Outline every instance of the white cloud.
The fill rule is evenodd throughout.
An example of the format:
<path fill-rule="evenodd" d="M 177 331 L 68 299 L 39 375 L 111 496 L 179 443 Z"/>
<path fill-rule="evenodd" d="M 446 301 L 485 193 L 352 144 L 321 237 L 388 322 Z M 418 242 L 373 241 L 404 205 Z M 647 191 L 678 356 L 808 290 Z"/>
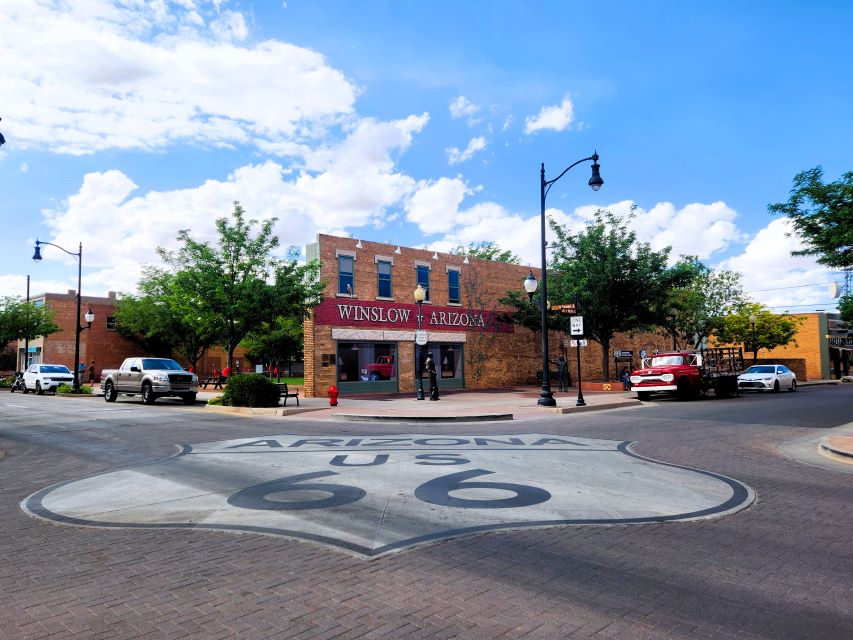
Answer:
<path fill-rule="evenodd" d="M 562 131 L 570 127 L 574 118 L 574 109 L 573 104 L 569 96 L 566 96 L 560 105 L 542 107 L 537 116 L 528 116 L 525 120 L 524 132 L 528 134 L 541 130 L 547 130 Z"/>
<path fill-rule="evenodd" d="M 470 140 L 464 152 L 454 146 L 446 149 L 449 165 L 457 164 L 468 160 L 477 152 L 486 148 L 487 144 L 485 137 L 474 137 Z"/>
<path fill-rule="evenodd" d="M 795 235 L 787 236 L 793 230 L 787 218 L 776 218 L 756 234 L 741 254 L 722 261 L 716 266 L 722 269 L 730 269 L 742 273 L 744 288 L 752 299 L 766 305 L 776 312 L 819 309 L 830 311 L 835 309 L 837 302 L 829 297 L 827 283 L 837 279 L 831 271 L 820 265 L 810 256 L 794 257 L 790 252 L 803 249 L 802 241 Z"/>
<path fill-rule="evenodd" d="M 481 121 L 478 115 L 482 109 L 471 102 L 464 96 L 459 96 L 449 103 L 449 110 L 452 118 L 455 119 L 465 118 L 470 127 Z"/>
<path fill-rule="evenodd" d="M 27 162 L 25 162 L 21 163 L 19 170 L 20 168 L 21 173 L 27 173 L 29 168 L 29 166 Z"/>
<path fill-rule="evenodd" d="M 465 182 L 459 178 L 450 179 L 443 177 L 433 181 L 424 181 L 419 183 L 416 190 L 405 204 L 406 219 L 415 224 L 425 233 L 431 234 L 451 229 L 456 223 L 460 205 L 465 196 L 471 192 Z"/>
<path fill-rule="evenodd" d="M 243 46 L 232 43 L 249 37 L 244 15 L 204 2 L 186 3 L 186 11 L 163 3 L 112 3 L 104 0 L 58 3 L 47 0 L 7 0 L 4 4 L 4 34 L 0 41 L 0 83 L 4 88 L 4 111 L 19 148 L 36 147 L 76 155 L 107 149 L 152 149 L 180 141 L 217 145 L 242 143 L 269 144 L 307 140 L 351 116 L 357 91 L 340 72 L 328 66 L 322 54 L 275 40 Z"/>
<path fill-rule="evenodd" d="M 325 147 L 307 154 L 304 169 L 295 172 L 272 161 L 240 167 L 224 180 L 209 180 L 195 187 L 137 194 L 138 187 L 128 175 L 116 170 L 86 174 L 79 190 L 58 208 L 42 212 L 50 233 L 47 241 L 72 249 L 82 240 L 84 251 L 84 290 L 96 296 L 110 290 L 133 291 L 143 264 L 159 264 L 155 247 L 177 248 L 176 235 L 181 228 L 191 229 L 192 238 L 202 241 L 216 240 L 214 219 L 230 214 L 234 200 L 239 200 L 251 219 L 279 218 L 275 228 L 283 246 L 312 243 L 317 233 L 385 223 L 388 208 L 401 205 L 417 186 L 412 178 L 398 171 L 393 157 L 407 149 L 415 135 L 428 123 L 428 114 L 387 122 L 364 119 L 353 125 L 346 139 L 334 147 Z M 0 277 L 0 294 L 18 295 L 21 290 L 14 276 Z M 75 259 L 58 251 L 44 252 L 45 262 L 58 260 L 76 264 Z M 51 291 L 62 291 L 75 284 L 52 285 Z"/>

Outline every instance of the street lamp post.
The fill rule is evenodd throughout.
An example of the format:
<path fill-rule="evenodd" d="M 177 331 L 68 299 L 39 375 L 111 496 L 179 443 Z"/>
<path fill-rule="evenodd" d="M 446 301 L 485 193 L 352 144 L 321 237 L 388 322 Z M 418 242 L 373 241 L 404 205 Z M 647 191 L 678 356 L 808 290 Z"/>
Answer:
<path fill-rule="evenodd" d="M 547 295 L 546 231 L 545 210 L 546 197 L 552 185 L 565 175 L 570 169 L 586 161 L 592 161 L 592 174 L 587 184 L 596 192 L 604 184 L 599 172 L 598 155 L 596 151 L 592 156 L 580 160 L 570 165 L 560 174 L 552 180 L 545 180 L 544 162 L 541 166 L 540 177 L 541 247 L 541 271 L 542 279 L 541 306 L 542 360 L 543 373 L 542 378 L 542 385 L 538 405 L 545 406 L 556 406 L 550 386 L 548 355 L 548 326 L 546 305 Z"/>
<path fill-rule="evenodd" d="M 82 255 L 82 241 L 79 245 L 77 253 L 71 252 L 55 244 L 47 242 L 36 240 L 34 254 L 32 258 L 35 262 L 40 262 L 42 258 L 40 251 L 40 245 L 48 245 L 59 249 L 70 255 L 75 256 L 78 260 L 78 280 L 76 310 L 75 341 L 75 356 L 73 366 L 73 371 L 74 375 L 73 384 L 74 393 L 80 393 L 80 372 L 79 368 L 80 348 L 80 335 L 83 330 L 91 328 L 91 325 L 94 320 L 94 315 L 90 307 L 88 310 L 85 317 L 88 326 L 84 327 L 80 326 L 81 304 Z"/>
<path fill-rule="evenodd" d="M 420 359 L 421 348 L 416 336 L 416 365 L 415 369 L 418 382 L 416 400 L 425 400 L 424 395 L 422 373 L 420 367 L 421 357 Z M 420 283 L 414 291 L 414 299 L 418 307 L 418 328 L 419 336 L 422 329 L 422 305 L 426 295 L 426 291 Z"/>
<path fill-rule="evenodd" d="M 756 364 L 757 360 L 756 335 L 756 326 L 757 318 L 755 314 L 750 314 L 749 320 L 751 327 L 751 349 L 753 353 L 753 364 Z"/>

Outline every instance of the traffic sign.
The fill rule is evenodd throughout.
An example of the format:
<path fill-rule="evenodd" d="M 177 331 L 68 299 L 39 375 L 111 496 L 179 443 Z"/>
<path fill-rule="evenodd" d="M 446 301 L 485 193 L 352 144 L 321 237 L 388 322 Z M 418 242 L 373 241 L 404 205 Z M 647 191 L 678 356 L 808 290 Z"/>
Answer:
<path fill-rule="evenodd" d="M 613 355 L 615 359 L 629 359 L 633 357 L 633 351 L 629 350 L 616 350 Z"/>
<path fill-rule="evenodd" d="M 570 319 L 570 335 L 576 336 L 577 335 L 584 335 L 583 316 L 572 316 Z"/>
<path fill-rule="evenodd" d="M 571 340 L 571 346 L 574 347 L 587 347 L 588 345 L 588 340 L 586 339 L 575 339 Z"/>
<path fill-rule="evenodd" d="M 428 335 L 426 330 L 417 330 L 415 334 L 415 341 L 418 346 L 425 346 L 428 341 Z"/>

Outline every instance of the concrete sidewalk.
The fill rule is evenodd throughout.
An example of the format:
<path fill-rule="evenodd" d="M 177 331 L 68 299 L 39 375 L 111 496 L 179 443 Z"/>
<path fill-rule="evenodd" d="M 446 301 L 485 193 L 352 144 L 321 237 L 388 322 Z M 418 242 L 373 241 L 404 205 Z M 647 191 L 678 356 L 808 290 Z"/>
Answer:
<path fill-rule="evenodd" d="M 439 401 L 418 400 L 411 393 L 401 394 L 364 395 L 339 398 L 338 406 L 331 407 L 327 398 L 299 398 L 299 406 L 291 399 L 285 408 L 244 410 L 253 415 L 274 415 L 283 416 L 299 414 L 301 418 L 350 420 L 355 421 L 459 422 L 503 420 L 541 415 L 553 415 L 642 405 L 631 392 L 583 392 L 585 406 L 577 406 L 577 391 L 554 392 L 557 407 L 542 407 L 538 405 L 540 387 L 513 387 L 497 389 L 444 391 Z M 201 402 L 220 394 L 202 391 L 197 396 Z M 233 412 L 233 408 L 222 408 L 208 405 L 208 410 Z"/>

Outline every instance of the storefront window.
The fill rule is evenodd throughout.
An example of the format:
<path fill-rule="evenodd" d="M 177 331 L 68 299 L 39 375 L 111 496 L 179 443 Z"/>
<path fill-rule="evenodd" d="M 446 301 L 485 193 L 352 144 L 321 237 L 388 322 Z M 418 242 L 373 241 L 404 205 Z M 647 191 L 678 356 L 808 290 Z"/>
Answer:
<path fill-rule="evenodd" d="M 396 343 L 339 342 L 337 349 L 338 364 L 337 373 L 338 382 L 375 382 L 392 380 L 397 381 L 397 371 Z"/>
<path fill-rule="evenodd" d="M 428 378 L 425 369 L 425 362 L 427 353 L 432 352 L 436 367 L 436 372 L 439 379 L 447 379 L 462 380 L 463 376 L 462 364 L 463 356 L 463 345 L 454 343 L 447 344 L 435 343 L 429 343 L 424 347 L 422 347 L 420 357 L 421 366 L 420 369 L 424 378 Z"/>

